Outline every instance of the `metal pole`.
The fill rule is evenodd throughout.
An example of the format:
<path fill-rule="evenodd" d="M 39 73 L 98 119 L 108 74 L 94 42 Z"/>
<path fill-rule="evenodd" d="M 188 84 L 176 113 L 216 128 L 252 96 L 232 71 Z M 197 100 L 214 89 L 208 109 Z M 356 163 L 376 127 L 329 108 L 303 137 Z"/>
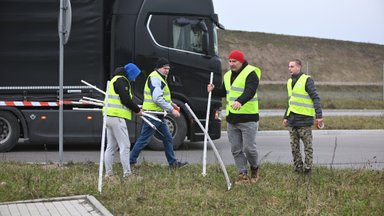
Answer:
<path fill-rule="evenodd" d="M 108 105 L 108 97 L 110 81 L 108 81 L 107 84 L 106 91 L 104 108 L 103 113 L 103 122 L 102 131 L 101 148 L 100 153 L 99 172 L 99 177 L 98 186 L 98 190 L 101 194 L 102 190 L 103 170 L 104 160 L 104 154 L 105 142 L 106 124 L 107 113 Z"/>
<path fill-rule="evenodd" d="M 88 86 L 93 88 L 101 93 L 105 95 L 107 93 L 102 90 L 96 87 L 96 86 L 89 83 L 83 80 L 81 80 L 82 83 Z"/>
<path fill-rule="evenodd" d="M 229 177 L 225 166 L 218 151 L 209 135 L 202 125 L 201 123 L 193 111 L 187 103 L 185 103 L 186 108 L 187 108 L 195 120 L 196 122 L 207 137 L 209 141 L 219 163 L 224 174 L 225 179 L 227 184 L 227 189 L 230 190 L 232 185 L 229 179 Z"/>
<path fill-rule="evenodd" d="M 64 45 L 68 42 L 71 26 L 71 22 L 72 16 L 70 0 L 60 0 L 60 5 L 59 22 L 58 26 L 59 40 L 59 156 L 60 160 L 59 165 L 62 166 L 63 164 L 63 104 L 64 106 L 63 99 L 63 87 L 64 55 Z"/>
<path fill-rule="evenodd" d="M 206 176 L 206 166 L 207 148 L 207 137 L 205 134 L 204 138 L 204 142 L 203 157 L 203 170 L 202 175 L 205 176 Z M 210 108 L 211 100 L 211 96 L 212 92 L 209 92 L 208 95 L 207 109 L 206 116 L 205 129 L 208 133 L 209 121 Z M 214 83 L 213 82 L 213 72 L 211 72 L 210 77 L 210 84 Z"/>
<path fill-rule="evenodd" d="M 60 85 L 59 92 L 59 165 L 62 166 L 63 164 L 63 71 L 64 51 L 64 37 L 63 33 L 64 32 L 60 32 L 59 37 L 59 87 Z M 63 20 L 64 20 L 63 16 L 64 0 L 60 0 L 60 10 L 59 25 L 59 29 L 62 31 L 63 29 Z"/>

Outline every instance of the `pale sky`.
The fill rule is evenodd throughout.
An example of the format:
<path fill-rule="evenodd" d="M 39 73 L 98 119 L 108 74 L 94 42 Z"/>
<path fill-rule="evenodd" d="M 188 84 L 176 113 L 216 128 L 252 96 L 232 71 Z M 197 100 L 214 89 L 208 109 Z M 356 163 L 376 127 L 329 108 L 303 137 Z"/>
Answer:
<path fill-rule="evenodd" d="M 220 23 L 224 25 L 227 30 L 238 30 L 300 36 L 306 36 L 320 38 L 372 43 L 384 45 L 384 0 L 262 0 L 213 0 L 215 11 L 218 14 Z"/>

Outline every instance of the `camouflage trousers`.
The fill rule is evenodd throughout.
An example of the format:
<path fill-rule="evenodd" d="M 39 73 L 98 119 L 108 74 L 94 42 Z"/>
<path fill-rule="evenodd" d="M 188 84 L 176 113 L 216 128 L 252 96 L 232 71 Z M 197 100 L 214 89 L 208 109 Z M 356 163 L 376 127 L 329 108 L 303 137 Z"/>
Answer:
<path fill-rule="evenodd" d="M 313 140 L 311 127 L 290 127 L 289 130 L 291 142 L 290 141 L 293 158 L 295 169 L 296 171 L 300 171 L 304 168 L 305 169 L 311 169 L 313 162 L 313 153 L 312 140 Z M 304 145 L 305 161 L 303 165 L 303 163 L 302 156 L 300 150 L 300 141 L 301 139 Z"/>

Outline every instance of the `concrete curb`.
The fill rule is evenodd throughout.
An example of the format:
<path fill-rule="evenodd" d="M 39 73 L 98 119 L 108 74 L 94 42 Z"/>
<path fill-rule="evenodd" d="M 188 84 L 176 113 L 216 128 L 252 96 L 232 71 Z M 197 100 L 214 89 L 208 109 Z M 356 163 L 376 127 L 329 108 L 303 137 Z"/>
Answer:
<path fill-rule="evenodd" d="M 90 195 L 86 195 L 87 200 L 103 215 L 106 216 L 113 216 L 112 213 L 108 212 L 110 211 L 104 207 L 95 197 Z"/>

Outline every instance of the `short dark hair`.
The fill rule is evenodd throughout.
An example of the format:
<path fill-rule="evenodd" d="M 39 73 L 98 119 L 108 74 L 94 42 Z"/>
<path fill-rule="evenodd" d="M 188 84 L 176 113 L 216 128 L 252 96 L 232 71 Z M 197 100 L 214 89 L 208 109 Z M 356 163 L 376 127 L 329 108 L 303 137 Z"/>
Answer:
<path fill-rule="evenodd" d="M 294 59 L 290 60 L 290 62 L 294 62 L 301 67 L 302 65 L 301 60 L 297 59 Z"/>
<path fill-rule="evenodd" d="M 166 66 L 170 66 L 170 65 L 169 61 L 165 58 L 161 57 L 161 59 L 160 57 L 156 63 L 156 68 L 158 68 L 158 69 L 163 67 Z"/>

